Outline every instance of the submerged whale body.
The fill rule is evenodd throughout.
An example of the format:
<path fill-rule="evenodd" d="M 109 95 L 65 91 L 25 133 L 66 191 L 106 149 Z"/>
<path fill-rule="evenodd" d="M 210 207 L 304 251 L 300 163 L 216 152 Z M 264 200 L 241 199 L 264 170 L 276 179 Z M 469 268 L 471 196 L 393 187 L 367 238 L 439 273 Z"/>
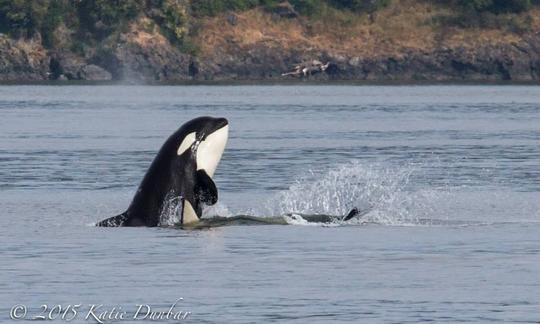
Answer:
<path fill-rule="evenodd" d="M 159 151 L 144 177 L 131 203 L 125 212 L 97 223 L 96 226 L 112 227 L 117 226 L 147 226 L 152 227 L 162 225 L 162 221 L 170 218 L 171 211 L 179 218 L 177 224 L 184 225 L 198 222 L 202 215 L 202 204 L 211 205 L 216 204 L 218 197 L 217 188 L 212 178 L 223 153 L 228 137 L 228 122 L 226 118 L 199 117 L 187 122 L 168 138 Z"/>
<path fill-rule="evenodd" d="M 282 216 L 268 217 L 261 217 L 249 215 L 241 215 L 226 217 L 217 216 L 210 218 L 203 218 L 200 222 L 184 225 L 179 227 L 189 229 L 200 229 L 216 227 L 229 226 L 256 225 L 287 225 L 291 224 L 286 218 L 297 219 L 299 218 L 303 221 L 307 223 L 332 224 L 338 224 L 349 221 L 354 218 L 360 218 L 367 214 L 371 209 L 360 211 L 355 207 L 344 216 L 340 216 L 319 214 L 287 214 Z"/>

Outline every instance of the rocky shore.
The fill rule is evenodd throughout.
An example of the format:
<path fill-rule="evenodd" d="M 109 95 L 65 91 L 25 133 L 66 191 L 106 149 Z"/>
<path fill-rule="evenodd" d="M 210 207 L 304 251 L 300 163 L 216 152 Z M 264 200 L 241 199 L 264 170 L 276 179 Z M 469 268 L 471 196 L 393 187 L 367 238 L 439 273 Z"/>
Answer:
<path fill-rule="evenodd" d="M 21 82 L 55 80 L 123 81 L 136 82 L 163 82 L 217 80 L 245 80 L 249 81 L 309 79 L 314 80 L 425 81 L 540 81 L 540 32 L 530 32 L 501 41 L 488 41 L 473 43 L 440 41 L 434 46 L 395 46 L 388 50 L 359 51 L 343 46 L 327 46 L 304 40 L 293 46 L 287 36 L 282 39 L 265 30 L 264 25 L 258 27 L 260 31 L 247 30 L 242 24 L 242 17 L 229 15 L 207 21 L 203 26 L 198 43 L 200 50 L 196 53 L 186 53 L 163 36 L 157 27 L 148 27 L 148 19 L 143 17 L 131 24 L 129 28 L 104 40 L 99 46 L 89 46 L 78 52 L 62 48 L 46 49 L 38 37 L 18 41 L 0 33 L 0 82 Z M 316 73 L 295 73 L 284 75 L 299 64 L 315 60 L 325 63 L 325 69 Z M 204 27 L 212 23 L 222 28 L 213 34 Z M 290 18 L 280 18 L 288 20 L 282 25 L 291 28 Z M 243 28 L 245 34 L 239 34 Z M 260 12 L 256 15 L 267 15 Z"/>
<path fill-rule="evenodd" d="M 443 47 L 430 51 L 408 49 L 397 55 L 383 55 L 364 57 L 353 54 L 345 55 L 323 51 L 309 53 L 281 51 L 263 46 L 255 46 L 246 52 L 224 55 L 218 55 L 213 59 L 200 62 L 199 73 L 190 76 L 196 79 L 222 80 L 235 79 L 244 80 L 289 79 L 293 77 L 281 76 L 299 62 L 306 62 L 313 58 L 330 64 L 324 72 L 306 76 L 299 76 L 299 78 L 322 80 L 398 81 L 540 81 L 540 37 L 532 37 L 519 43 L 494 45 L 477 48 L 458 47 L 450 48 Z"/>

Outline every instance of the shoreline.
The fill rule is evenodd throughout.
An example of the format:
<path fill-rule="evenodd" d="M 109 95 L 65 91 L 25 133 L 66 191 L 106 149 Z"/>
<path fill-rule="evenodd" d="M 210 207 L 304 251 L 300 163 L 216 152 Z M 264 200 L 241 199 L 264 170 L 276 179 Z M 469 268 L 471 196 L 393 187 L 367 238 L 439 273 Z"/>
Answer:
<path fill-rule="evenodd" d="M 53 80 L 41 81 L 0 81 L 0 86 L 135 86 L 236 86 L 391 86 L 395 87 L 404 86 L 540 86 L 540 80 L 519 81 L 509 80 L 488 80 L 484 81 L 474 80 L 428 81 L 398 81 L 394 80 L 382 81 L 350 80 L 274 80 L 262 79 L 260 80 L 191 80 L 181 81 L 147 82 L 111 81 L 66 80 L 66 81 Z"/>
<path fill-rule="evenodd" d="M 48 34 L 37 31 L 24 37 L 15 33 L 0 33 L 0 84 L 95 84 L 188 85 L 303 84 L 402 85 L 450 84 L 540 84 L 540 6 L 533 6 L 526 12 L 484 16 L 479 14 L 470 19 L 488 18 L 489 24 L 468 26 L 457 23 L 456 19 L 463 18 L 463 12 L 447 5 L 413 0 L 395 1 L 371 15 L 331 9 L 325 17 L 298 16 L 294 17 L 279 17 L 260 6 L 247 10 L 224 12 L 215 15 L 198 17 L 186 10 L 184 29 L 177 32 L 188 33 L 184 43 L 163 30 L 164 20 L 153 10 L 143 8 L 134 16 L 99 32 L 100 28 L 105 28 L 103 21 L 96 21 L 97 26 L 83 28 L 65 21 Z M 46 38 L 52 33 L 56 38 Z"/>

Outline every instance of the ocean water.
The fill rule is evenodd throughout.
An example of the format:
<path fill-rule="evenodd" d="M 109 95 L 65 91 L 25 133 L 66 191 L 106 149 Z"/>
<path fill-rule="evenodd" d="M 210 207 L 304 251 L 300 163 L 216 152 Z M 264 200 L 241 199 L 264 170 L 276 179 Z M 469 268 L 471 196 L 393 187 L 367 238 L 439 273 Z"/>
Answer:
<path fill-rule="evenodd" d="M 0 86 L 0 322 L 8 322 L 12 316 L 29 320 L 41 316 L 56 322 L 97 322 L 92 313 L 106 323 L 149 322 L 237 323 L 332 323 L 503 322 L 540 323 L 540 86 L 300 86 Z M 95 228 L 93 222 L 124 212 L 151 161 L 165 139 L 184 122 L 199 115 L 225 116 L 230 122 L 229 142 L 215 176 L 220 195 L 219 203 L 205 211 L 205 217 L 246 214 L 264 217 L 291 214 L 319 214 L 342 215 L 355 206 L 370 211 L 362 218 L 343 223 L 307 224 L 300 216 L 288 218 L 290 225 L 234 226 L 197 230 L 162 228 Z M 184 319 L 149 318 L 167 310 L 176 302 L 173 313 L 188 312 Z"/>

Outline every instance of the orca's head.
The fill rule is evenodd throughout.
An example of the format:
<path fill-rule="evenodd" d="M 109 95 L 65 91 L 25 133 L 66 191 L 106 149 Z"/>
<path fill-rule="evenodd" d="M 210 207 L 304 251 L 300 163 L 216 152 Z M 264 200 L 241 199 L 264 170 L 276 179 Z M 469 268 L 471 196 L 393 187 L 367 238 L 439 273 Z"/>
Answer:
<path fill-rule="evenodd" d="M 188 122 L 182 126 L 184 136 L 180 140 L 180 144 L 177 150 L 177 155 L 188 154 L 193 154 L 196 158 L 197 170 L 203 169 L 212 178 L 219 162 L 224 151 L 228 137 L 228 122 L 226 118 L 199 117 Z"/>

